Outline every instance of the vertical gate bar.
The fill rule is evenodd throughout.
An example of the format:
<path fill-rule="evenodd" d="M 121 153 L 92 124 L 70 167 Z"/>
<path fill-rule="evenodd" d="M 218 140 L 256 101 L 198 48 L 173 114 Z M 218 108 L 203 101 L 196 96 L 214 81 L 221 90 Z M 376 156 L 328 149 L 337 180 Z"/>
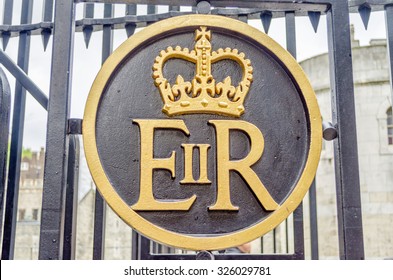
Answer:
<path fill-rule="evenodd" d="M 261 242 L 261 253 L 264 253 L 264 237 L 263 236 L 260 238 Z"/>
<path fill-rule="evenodd" d="M 95 203 L 94 228 L 93 253 L 93 259 L 96 260 L 104 259 L 105 239 L 105 232 L 106 210 L 106 204 L 103 199 L 100 193 L 96 190 Z M 101 59 L 102 65 L 110 55 L 112 51 L 113 45 L 113 33 L 111 25 L 103 25 L 102 55 Z M 104 4 L 104 18 L 112 18 L 114 14 L 113 4 Z"/>
<path fill-rule="evenodd" d="M 19 185 L 21 157 L 23 141 L 23 136 L 25 112 L 26 95 L 26 91 L 16 78 L 13 115 L 12 122 L 11 145 L 10 149 L 9 168 L 6 202 L 5 208 L 4 231 L 2 253 L 2 260 L 13 259 L 14 255 L 15 235 L 17 216 Z M 21 32 L 19 36 L 19 40 L 17 64 L 26 74 L 28 72 L 30 48 L 30 35 L 26 32 Z M 27 24 L 32 22 L 33 1 L 25 0 L 22 3 L 21 24 Z"/>
<path fill-rule="evenodd" d="M 84 18 L 94 18 L 94 7 L 95 9 L 94 3 L 85 3 L 84 6 Z"/>
<path fill-rule="evenodd" d="M 277 253 L 277 246 L 276 241 L 277 235 L 276 237 L 277 233 L 276 235 L 276 229 L 277 228 L 273 229 L 273 253 Z"/>
<path fill-rule="evenodd" d="M 147 238 L 141 235 L 139 235 L 138 250 L 138 258 L 139 260 L 148 259 L 148 258 L 150 254 L 150 247 L 152 242 Z M 154 5 L 148 5 L 147 8 L 147 14 L 155 14 L 156 12 L 156 6 Z"/>
<path fill-rule="evenodd" d="M 358 159 L 356 123 L 353 78 L 352 59 L 350 39 L 349 12 L 348 3 L 345 1 L 334 1 L 327 13 L 330 69 L 330 74 L 332 93 L 332 114 L 333 120 L 337 127 L 338 133 L 338 138 L 334 140 L 334 150 L 338 222 L 339 245 L 340 259 L 364 259 L 364 251 L 361 206 Z"/>
<path fill-rule="evenodd" d="M 171 11 L 180 11 L 180 6 L 169 6 L 168 10 Z"/>
<path fill-rule="evenodd" d="M 10 25 L 12 24 L 13 6 L 13 0 L 5 0 L 3 8 L 4 8 L 3 13 L 3 24 L 6 25 Z M 11 32 L 3 32 L 1 36 L 2 36 L 3 46 L 3 50 L 5 50 L 9 40 L 11 34 L 9 33 Z"/>
<path fill-rule="evenodd" d="M 310 221 L 310 229 L 311 251 L 311 260 L 315 260 L 319 259 L 318 236 L 318 231 L 317 210 L 316 189 L 316 183 L 315 178 L 309 190 L 309 199 Z"/>
<path fill-rule="evenodd" d="M 132 243 L 131 252 L 131 259 L 133 260 L 137 260 L 138 254 L 138 249 L 139 247 L 138 242 L 139 238 L 138 235 L 139 235 L 136 231 L 132 230 L 131 235 L 131 245 Z M 137 5 L 135 4 L 128 4 L 130 5 L 126 5 L 126 15 L 136 15 L 137 11 Z M 131 29 L 133 31 L 129 33 L 134 33 L 136 25 L 134 24 L 126 24 L 125 28 L 127 29 L 128 26 L 131 25 Z M 133 34 L 127 34 L 129 36 Z"/>
<path fill-rule="evenodd" d="M 386 6 L 385 7 L 386 27 L 387 37 L 388 59 L 389 66 L 390 72 L 390 79 L 392 103 L 393 101 L 393 5 L 388 5 Z"/>
<path fill-rule="evenodd" d="M 74 1 L 64 0 L 57 0 L 55 4 L 55 10 L 54 31 L 52 55 L 52 68 L 50 80 L 50 92 L 48 110 L 48 117 L 43 193 L 41 225 L 39 259 L 62 259 L 63 255 L 64 214 L 65 194 L 64 195 L 67 175 L 68 147 L 67 126 L 68 122 L 71 92 L 71 85 L 74 35 L 75 27 L 75 6 Z"/>
<path fill-rule="evenodd" d="M 127 5 L 126 6 L 126 15 L 136 15 L 137 9 L 137 5 L 135 4 L 129 4 Z"/>
<path fill-rule="evenodd" d="M 294 236 L 294 251 L 296 256 L 301 259 L 304 259 L 304 239 L 303 216 L 303 208 L 302 203 L 297 207 L 293 214 Z M 296 60 L 297 55 L 296 42 L 296 33 L 295 16 L 295 12 L 285 12 L 286 36 L 286 45 L 287 49 Z"/>
<path fill-rule="evenodd" d="M 139 249 L 138 260 L 145 260 L 149 259 L 150 255 L 150 247 L 151 241 L 147 238 L 142 235 L 139 235 Z"/>
<path fill-rule="evenodd" d="M 156 6 L 154 5 L 148 5 L 147 8 L 147 14 L 156 14 L 157 10 Z"/>
<path fill-rule="evenodd" d="M 294 233 L 294 252 L 297 260 L 298 259 L 304 259 L 304 238 L 303 217 L 303 204 L 301 203 L 298 207 L 293 213 Z"/>
<path fill-rule="evenodd" d="M 297 54 L 296 43 L 296 35 L 295 20 L 295 16 L 294 12 L 286 12 L 285 14 L 286 34 L 286 47 L 289 53 L 296 59 Z"/>
<path fill-rule="evenodd" d="M 136 231 L 132 230 L 132 246 L 131 259 L 133 260 L 137 260 L 139 255 L 139 235 Z"/>
<path fill-rule="evenodd" d="M 13 6 L 13 0 L 5 0 L 3 8 L 4 8 L 3 13 L 3 24 L 6 25 L 10 25 L 12 24 Z"/>
<path fill-rule="evenodd" d="M 65 208 L 65 220 L 64 231 L 63 260 L 71 260 L 75 259 L 76 231 L 76 221 L 77 213 L 78 193 L 79 168 L 80 146 L 78 136 L 74 135 L 69 135 L 69 151 L 67 175 L 66 197 Z"/>
<path fill-rule="evenodd" d="M 44 0 L 43 11 L 43 21 L 46 22 L 50 22 L 52 21 L 53 13 L 53 0 Z"/>
<path fill-rule="evenodd" d="M 2 240 L 3 232 L 3 224 L 4 202 L 6 181 L 7 171 L 7 162 L 9 134 L 9 122 L 11 103 L 10 91 L 10 87 L 6 76 L 4 72 L 0 66 L 0 240 Z"/>

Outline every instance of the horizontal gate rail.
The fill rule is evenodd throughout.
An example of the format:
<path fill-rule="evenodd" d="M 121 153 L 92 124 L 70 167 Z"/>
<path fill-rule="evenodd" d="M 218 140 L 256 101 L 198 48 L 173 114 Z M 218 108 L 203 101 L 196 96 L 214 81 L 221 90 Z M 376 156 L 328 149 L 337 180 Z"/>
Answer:
<path fill-rule="evenodd" d="M 311 3 L 306 4 L 301 1 L 297 4 L 287 4 L 283 5 L 277 2 L 268 2 L 248 1 L 257 8 L 215 8 L 211 10 L 211 14 L 240 18 L 246 15 L 249 20 L 258 19 L 268 10 L 272 18 L 276 18 L 285 17 L 286 11 L 293 11 L 296 16 L 310 16 L 310 12 L 321 14 L 325 14 L 330 9 L 330 5 L 325 4 L 327 1 L 307 1 Z M 94 18 L 91 16 L 86 16 L 82 19 L 75 21 L 75 32 L 84 32 L 86 28 L 92 28 L 92 31 L 102 31 L 104 26 L 110 25 L 114 29 L 123 29 L 130 25 L 140 28 L 145 27 L 152 23 L 175 16 L 192 14 L 196 11 L 183 11 L 169 10 L 171 11 L 159 14 L 137 15 L 128 14 L 123 17 L 109 18 Z M 28 32 L 32 35 L 42 35 L 45 49 L 53 29 L 53 22 L 48 21 L 47 11 L 43 22 L 17 25 L 12 25 L 6 16 L 4 18 L 3 23 L 0 27 L 0 33 L 3 40 L 3 47 L 10 37 L 18 36 L 22 32 Z M 393 0 L 373 1 L 350 1 L 349 6 L 350 12 L 359 12 L 359 9 L 363 7 L 369 8 L 375 11 L 380 11 L 386 9 L 389 4 L 393 4 Z M 126 3 L 135 2 L 147 4 L 155 1 L 113 1 L 113 3 Z M 224 3 L 229 1 L 218 1 L 216 7 L 223 6 L 225 7 Z M 86 1 L 84 2 L 98 2 L 103 3 L 106 1 Z M 88 3 L 85 5 L 93 5 L 92 3 Z M 156 1 L 161 3 L 166 1 Z M 366 7 L 364 3 L 367 3 Z"/>

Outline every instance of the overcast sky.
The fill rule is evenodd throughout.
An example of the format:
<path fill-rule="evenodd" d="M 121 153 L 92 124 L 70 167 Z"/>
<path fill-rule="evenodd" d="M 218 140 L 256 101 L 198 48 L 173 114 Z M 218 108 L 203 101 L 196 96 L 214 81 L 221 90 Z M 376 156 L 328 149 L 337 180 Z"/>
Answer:
<path fill-rule="evenodd" d="M 86 99 L 93 81 L 101 65 L 101 54 L 102 32 L 97 32 L 92 35 L 89 50 L 85 46 L 82 33 L 76 33 L 75 40 L 71 116 L 73 118 L 82 118 Z M 308 17 L 301 17 L 296 19 L 298 61 L 327 52 L 326 16 L 322 16 L 319 24 L 318 33 L 314 32 Z M 24 146 L 36 150 L 45 146 L 46 122 L 47 112 L 28 94 L 25 124 L 24 141 Z M 29 73 L 30 78 L 48 95 L 49 86 L 52 41 L 52 37 L 45 53 L 39 36 L 33 36 L 31 42 Z M 351 22 L 355 27 L 355 39 L 360 40 L 360 45 L 367 45 L 371 39 L 377 39 L 386 38 L 385 27 L 385 18 L 383 12 L 376 12 L 371 14 L 367 31 L 365 29 L 358 14 L 351 14 Z M 273 19 L 268 34 L 285 48 L 285 23 L 283 19 Z M 6 52 L 13 60 L 17 60 L 18 39 L 12 38 L 9 43 Z M 33 23 L 41 22 L 42 0 L 35 0 Z M 127 39 L 125 31 L 114 31 L 114 49 Z M 21 0 L 15 0 L 13 24 L 18 24 L 20 17 L 20 6 Z M 116 5 L 115 16 L 124 16 L 124 5 Z M 83 4 L 77 4 L 77 19 L 82 18 Z M 15 79 L 7 73 L 13 93 L 15 85 Z M 249 23 L 253 26 L 262 30 L 260 21 L 255 20 Z M 145 13 L 145 7 L 141 4 L 138 8 L 139 13 Z M 0 15 L 3 15 L 3 0 L 0 0 Z M 97 9 L 96 17 L 102 17 L 102 9 Z"/>

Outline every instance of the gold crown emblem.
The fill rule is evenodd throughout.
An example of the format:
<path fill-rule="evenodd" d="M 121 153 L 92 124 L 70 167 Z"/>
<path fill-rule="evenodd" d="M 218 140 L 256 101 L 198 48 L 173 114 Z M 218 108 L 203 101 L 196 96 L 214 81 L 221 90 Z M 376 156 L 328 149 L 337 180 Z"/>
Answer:
<path fill-rule="evenodd" d="M 249 59 L 245 59 L 245 54 L 235 49 L 226 48 L 211 52 L 211 31 L 203 26 L 195 31 L 195 50 L 190 51 L 177 45 L 174 50 L 171 46 L 161 51 L 159 56 L 156 57 L 153 69 L 153 77 L 156 87 L 158 87 L 164 103 L 163 112 L 169 116 L 194 113 L 212 113 L 238 117 L 244 112 L 243 102 L 249 90 L 253 78 L 251 62 Z M 180 75 L 177 76 L 176 82 L 172 87 L 163 74 L 163 67 L 167 60 L 175 58 L 179 58 L 196 64 L 196 74 L 191 83 L 187 81 Z M 217 83 L 211 73 L 211 67 L 213 63 L 227 59 L 236 61 L 241 67 L 243 72 L 242 79 L 236 87 L 231 84 L 231 79 L 228 75 L 223 82 Z"/>

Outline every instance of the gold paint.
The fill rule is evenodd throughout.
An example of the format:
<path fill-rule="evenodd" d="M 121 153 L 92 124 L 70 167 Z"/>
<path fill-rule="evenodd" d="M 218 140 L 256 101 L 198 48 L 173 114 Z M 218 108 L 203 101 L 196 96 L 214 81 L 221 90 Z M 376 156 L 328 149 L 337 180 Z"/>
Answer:
<path fill-rule="evenodd" d="M 184 150 L 184 177 L 182 181 L 180 181 L 180 184 L 195 183 L 197 182 L 194 180 L 192 171 L 193 165 L 192 161 L 193 159 L 193 148 L 197 145 L 193 144 L 183 144 L 181 145 Z"/>
<path fill-rule="evenodd" d="M 180 130 L 189 136 L 189 132 L 183 120 L 137 120 L 132 121 L 138 125 L 140 129 L 141 140 L 140 173 L 140 194 L 137 203 L 130 207 L 134 210 L 147 211 L 166 211 L 170 210 L 183 211 L 188 211 L 196 199 L 196 195 L 194 195 L 190 198 L 185 200 L 167 201 L 160 201 L 155 199 L 153 193 L 153 188 L 152 184 L 153 178 L 153 170 L 160 169 L 168 170 L 171 172 L 172 178 L 175 178 L 175 151 L 173 151 L 170 158 L 161 158 L 157 159 L 153 157 L 153 148 L 154 130 L 159 128 Z"/>
<path fill-rule="evenodd" d="M 315 94 L 305 74 L 295 59 L 275 41 L 265 34 L 245 23 L 225 17 L 213 15 L 189 15 L 170 18 L 148 26 L 128 39 L 108 58 L 99 72 L 91 88 L 86 104 L 83 121 L 83 138 L 87 162 L 96 185 L 110 207 L 129 225 L 147 237 L 164 244 L 191 250 L 218 250 L 235 246 L 251 241 L 272 230 L 288 217 L 299 205 L 309 188 L 315 176 L 319 160 L 322 143 L 322 124 L 320 112 Z M 136 212 L 122 199 L 114 188 L 106 175 L 101 162 L 97 147 L 96 132 L 96 119 L 101 98 L 104 94 L 107 85 L 121 64 L 125 62 L 129 55 L 153 37 L 168 32 L 178 31 L 183 28 L 195 28 L 199 26 L 223 29 L 242 35 L 245 39 L 261 44 L 273 58 L 279 60 L 282 66 L 291 77 L 298 88 L 307 108 L 306 114 L 310 122 L 310 144 L 307 161 L 304 166 L 303 172 L 292 191 L 278 208 L 263 220 L 246 228 L 224 234 L 212 236 L 187 235 L 167 230 L 152 223 L 141 216 Z M 189 54 L 189 59 L 195 61 L 195 52 L 182 49 L 185 53 Z M 162 55 L 167 54 L 163 50 Z"/>
<path fill-rule="evenodd" d="M 253 81 L 252 72 L 251 61 L 245 58 L 244 52 L 239 54 L 237 49 L 227 48 L 212 52 L 212 47 L 210 42 L 212 35 L 205 25 L 195 31 L 195 49 L 191 52 L 187 49 L 176 48 L 168 47 L 166 51 L 161 51 L 159 56 L 156 57 L 153 67 L 153 78 L 156 86 L 159 90 L 164 104 L 162 111 L 169 116 L 196 113 L 207 113 L 224 115 L 238 117 L 245 111 L 236 109 L 242 105 Z M 186 60 L 196 64 L 196 74 L 192 82 L 185 82 L 182 76 L 179 75 L 175 85 L 171 86 L 167 80 L 163 75 L 163 68 L 166 61 L 173 58 L 177 58 Z M 226 77 L 223 82 L 216 83 L 215 79 L 211 74 L 211 64 L 225 59 L 234 60 L 241 66 L 243 74 L 242 79 L 237 87 L 232 86 L 230 76 Z M 185 101 L 191 106 L 183 106 Z"/>
<path fill-rule="evenodd" d="M 209 207 L 209 210 L 238 210 L 239 208 L 231 203 L 230 194 L 230 171 L 237 171 L 242 177 L 251 189 L 265 210 L 270 211 L 276 210 L 279 206 L 271 196 L 261 181 L 256 173 L 252 170 L 251 166 L 255 164 L 261 157 L 264 149 L 264 139 L 262 134 L 256 126 L 248 122 L 231 120 L 210 120 L 209 123 L 214 125 L 216 133 L 217 145 L 217 199 L 215 204 Z M 246 134 L 250 140 L 250 151 L 246 157 L 240 160 L 230 160 L 230 138 L 229 134 L 230 130 L 239 130 Z"/>
<path fill-rule="evenodd" d="M 198 180 L 198 183 L 201 184 L 207 184 L 211 183 L 207 176 L 207 153 L 210 146 L 209 144 L 198 144 L 197 147 L 199 148 L 200 158 L 200 166 L 199 168 L 200 172 L 200 176 Z"/>
<path fill-rule="evenodd" d="M 179 184 L 207 184 L 211 183 L 207 176 L 207 152 L 210 147 L 210 144 L 183 144 L 181 145 L 184 150 L 184 179 Z M 193 150 L 196 146 L 199 150 L 199 171 L 200 169 L 199 179 L 196 181 L 193 176 L 192 170 L 193 164 L 192 159 L 193 161 Z"/>

